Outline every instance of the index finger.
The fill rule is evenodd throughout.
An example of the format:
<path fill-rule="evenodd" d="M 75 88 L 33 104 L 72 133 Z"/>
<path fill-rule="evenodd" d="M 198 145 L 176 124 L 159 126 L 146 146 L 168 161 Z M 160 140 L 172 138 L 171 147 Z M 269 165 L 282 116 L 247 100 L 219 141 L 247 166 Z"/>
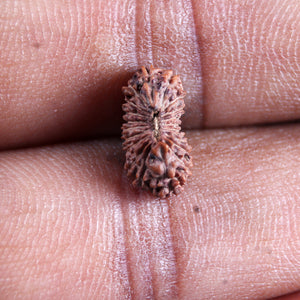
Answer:
<path fill-rule="evenodd" d="M 16 147 L 75 139 L 118 134 L 122 120 L 121 104 L 123 100 L 121 89 L 138 66 L 153 63 L 156 67 L 173 68 L 181 77 L 188 94 L 186 98 L 186 113 L 183 119 L 183 127 L 188 128 L 217 127 L 297 120 L 300 115 L 300 69 L 298 44 L 300 28 L 300 5 L 297 0 L 277 1 L 257 0 L 246 6 L 237 1 L 217 0 L 213 2 L 195 1 L 189 4 L 178 1 L 167 4 L 156 1 L 131 2 L 118 0 L 102 2 L 92 0 L 77 1 L 67 4 L 60 1 L 37 0 L 33 2 L 1 2 L 0 64 L 2 71 L 0 78 L 1 115 L 0 126 L 0 148 Z"/>

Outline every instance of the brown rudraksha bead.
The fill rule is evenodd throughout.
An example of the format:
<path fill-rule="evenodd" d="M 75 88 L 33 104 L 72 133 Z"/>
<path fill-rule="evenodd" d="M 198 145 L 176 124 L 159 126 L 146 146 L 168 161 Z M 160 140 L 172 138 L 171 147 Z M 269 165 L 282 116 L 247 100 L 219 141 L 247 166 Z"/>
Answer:
<path fill-rule="evenodd" d="M 163 198 L 170 196 L 173 193 L 177 195 L 181 192 L 192 167 L 192 162 L 190 154 L 191 148 L 188 144 L 183 132 L 181 132 L 181 122 L 180 118 L 184 112 L 184 97 L 186 93 L 183 89 L 179 75 L 173 75 L 173 70 L 165 70 L 152 67 L 148 68 L 143 66 L 137 71 L 129 81 L 127 87 L 122 87 L 126 102 L 123 106 L 125 122 L 122 127 L 123 148 L 126 152 L 126 161 L 124 167 L 127 171 L 128 176 L 133 179 L 133 185 L 138 186 L 151 191 L 156 196 Z"/>

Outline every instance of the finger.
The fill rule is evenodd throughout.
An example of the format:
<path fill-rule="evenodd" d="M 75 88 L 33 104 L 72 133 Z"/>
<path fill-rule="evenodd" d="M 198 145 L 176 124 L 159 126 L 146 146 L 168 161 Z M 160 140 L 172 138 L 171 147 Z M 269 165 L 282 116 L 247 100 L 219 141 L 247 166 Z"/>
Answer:
<path fill-rule="evenodd" d="M 1 50 L 0 63 L 2 71 L 0 76 L 1 109 L 0 132 L 1 140 L 0 147 L 4 148 L 54 142 L 67 139 L 94 136 L 98 134 L 109 134 L 118 132 L 121 119 L 121 104 L 122 99 L 121 86 L 126 83 L 128 68 L 126 62 L 130 64 L 132 56 L 129 52 L 122 49 L 124 38 L 119 37 L 121 24 L 132 24 L 132 19 L 129 15 L 123 19 L 118 17 L 114 14 L 121 15 L 117 4 L 112 1 L 107 2 L 91 1 L 73 1 L 67 4 L 60 1 L 36 0 L 35 1 L 15 2 L 2 1 L 0 5 L 1 18 L 0 29 Z M 112 20 L 119 20 L 113 27 Z M 112 36 L 116 37 L 113 41 Z"/>
<path fill-rule="evenodd" d="M 288 1 L 262 1 L 256 0 L 249 5 L 236 1 L 204 1 L 206 7 L 203 7 L 203 1 L 194 1 L 196 11 L 201 12 L 195 18 L 196 29 L 201 49 L 204 53 L 201 57 L 204 90 L 203 93 L 204 105 L 203 109 L 204 125 L 208 127 L 275 122 L 295 119 L 299 119 L 300 111 L 299 101 L 300 95 L 300 52 L 296 42 L 300 37 L 300 2 L 296 0 Z"/>
<path fill-rule="evenodd" d="M 274 298 L 274 300 L 298 300 L 300 296 L 300 292 L 296 292 L 291 294 L 290 294 Z"/>
<path fill-rule="evenodd" d="M 255 298 L 263 299 L 298 290 L 300 282 L 298 274 L 300 269 L 299 234 L 299 185 L 300 181 L 299 138 L 299 126 L 278 128 L 234 130 L 230 131 L 208 131 L 194 136 L 197 140 L 194 151 L 200 154 L 196 157 L 194 171 L 195 175 L 191 185 L 192 192 L 187 201 L 172 201 L 171 206 L 171 220 L 176 238 L 175 248 L 179 257 L 177 272 L 181 275 L 179 281 L 183 288 L 182 296 L 192 291 L 196 294 L 205 293 L 205 298 L 210 299 L 213 295 L 222 298 L 225 294 L 230 299 Z"/>
<path fill-rule="evenodd" d="M 244 129 L 192 132 L 188 136 L 193 146 L 194 163 L 193 174 L 181 195 L 161 201 L 148 194 L 131 188 L 122 168 L 123 160 L 119 142 L 115 140 L 56 146 L 1 153 L 0 158 L 1 173 L 0 232 L 1 247 L 0 252 L 1 295 L 7 298 L 34 298 L 46 295 L 51 298 L 99 298 L 123 299 L 127 297 L 167 299 L 177 297 L 181 299 L 201 299 L 222 298 L 225 294 L 230 299 L 274 297 L 300 289 L 299 214 L 299 168 L 299 126 L 291 126 L 283 128 Z"/>
<path fill-rule="evenodd" d="M 273 1 L 257 0 L 246 6 L 237 1 L 192 1 L 192 4 L 178 1 L 167 3 L 156 1 L 74 1 L 65 4 L 60 1 L 36 0 L 22 2 L 2 1 L 0 5 L 1 18 L 0 29 L 0 65 L 2 71 L 0 75 L 0 124 L 1 148 L 17 147 L 71 139 L 119 133 L 121 118 L 121 103 L 123 99 L 121 88 L 139 65 L 152 63 L 158 67 L 172 68 L 181 75 L 187 94 L 184 127 L 189 128 L 211 127 L 284 121 L 300 118 L 299 58 L 298 46 L 300 27 L 299 0 Z"/>

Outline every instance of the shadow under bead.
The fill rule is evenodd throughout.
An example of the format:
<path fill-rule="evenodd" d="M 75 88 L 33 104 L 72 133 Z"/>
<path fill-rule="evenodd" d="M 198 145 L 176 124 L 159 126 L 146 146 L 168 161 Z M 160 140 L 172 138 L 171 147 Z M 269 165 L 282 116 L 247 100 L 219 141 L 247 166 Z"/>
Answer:
<path fill-rule="evenodd" d="M 126 161 L 124 167 L 127 171 L 128 176 L 133 179 L 133 185 L 150 191 L 156 196 L 163 198 L 170 196 L 173 193 L 177 195 L 181 192 L 188 176 L 191 175 L 192 160 L 190 154 L 191 148 L 188 144 L 184 134 L 181 130 L 181 117 L 184 113 L 184 97 L 186 93 L 183 89 L 179 75 L 173 75 L 173 70 L 165 70 L 152 67 L 148 68 L 143 66 L 138 70 L 128 82 L 128 86 L 123 88 L 126 103 L 122 107 L 125 113 L 123 117 L 125 121 L 122 127 L 123 148 L 126 152 Z"/>

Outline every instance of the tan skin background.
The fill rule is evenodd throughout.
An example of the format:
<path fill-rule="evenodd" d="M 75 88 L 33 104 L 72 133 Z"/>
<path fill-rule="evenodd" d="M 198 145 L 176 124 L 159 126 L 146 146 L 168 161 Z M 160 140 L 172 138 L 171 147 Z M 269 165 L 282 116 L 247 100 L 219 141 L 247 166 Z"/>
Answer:
<path fill-rule="evenodd" d="M 1 1 L 0 6 L 0 148 L 4 150 L 0 154 L 0 299 L 171 299 L 268 299 L 300 290 L 300 133 L 299 129 L 300 107 L 300 4 L 298 0 L 210 1 L 62 1 L 34 0 L 30 1 Z M 162 201 L 144 192 L 132 189 L 122 169 L 124 160 L 120 138 L 122 87 L 138 66 L 150 63 L 158 67 L 172 68 L 180 75 L 188 93 L 183 125 L 192 146 L 194 162 L 193 174 L 182 195 Z"/>

